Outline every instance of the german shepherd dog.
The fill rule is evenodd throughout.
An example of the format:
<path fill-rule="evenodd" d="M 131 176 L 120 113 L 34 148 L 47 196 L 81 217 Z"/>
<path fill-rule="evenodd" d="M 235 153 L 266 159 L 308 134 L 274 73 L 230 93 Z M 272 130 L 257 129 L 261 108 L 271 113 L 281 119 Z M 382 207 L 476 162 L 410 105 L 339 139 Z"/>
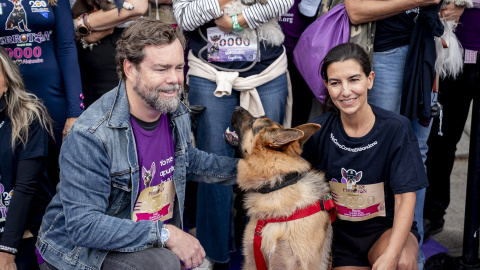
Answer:
<path fill-rule="evenodd" d="M 239 188 L 245 192 L 244 204 L 249 220 L 243 235 L 243 254 L 245 258 L 243 269 L 252 269 L 263 268 L 256 265 L 263 260 L 267 269 L 309 269 L 329 269 L 332 232 L 330 217 L 328 211 L 319 211 L 301 218 L 291 220 L 289 218 L 303 211 L 316 203 L 323 204 L 323 199 L 330 195 L 330 190 L 323 173 L 312 170 L 310 164 L 300 156 L 302 151 L 302 146 L 308 138 L 320 129 L 320 124 L 306 124 L 293 128 L 284 128 L 279 124 L 265 117 L 254 117 L 246 110 L 238 106 L 233 113 L 231 122 L 234 132 L 226 131 L 224 137 L 227 143 L 236 149 L 237 153 L 241 158 L 238 164 L 238 174 L 237 179 Z M 258 240 L 260 234 L 260 242 L 256 252 L 254 242 Z"/>

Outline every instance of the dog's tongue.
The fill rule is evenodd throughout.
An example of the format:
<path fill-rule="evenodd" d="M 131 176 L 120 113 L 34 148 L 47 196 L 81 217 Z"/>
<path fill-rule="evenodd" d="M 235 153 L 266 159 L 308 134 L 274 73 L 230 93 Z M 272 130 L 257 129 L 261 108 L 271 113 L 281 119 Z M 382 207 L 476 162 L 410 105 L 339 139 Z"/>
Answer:
<path fill-rule="evenodd" d="M 236 146 L 238 146 L 238 136 L 235 131 L 230 131 L 228 127 L 224 134 L 224 138 L 228 144 L 235 147 Z"/>

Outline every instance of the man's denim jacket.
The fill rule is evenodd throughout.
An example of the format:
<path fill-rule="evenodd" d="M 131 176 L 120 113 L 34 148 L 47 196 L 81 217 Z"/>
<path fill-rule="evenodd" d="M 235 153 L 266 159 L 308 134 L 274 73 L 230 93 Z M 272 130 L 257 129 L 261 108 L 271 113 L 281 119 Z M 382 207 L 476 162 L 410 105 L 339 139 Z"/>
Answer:
<path fill-rule="evenodd" d="M 37 242 L 37 248 L 44 259 L 59 269 L 100 269 L 108 250 L 123 252 L 133 252 L 153 247 L 156 242 L 160 243 L 161 221 L 132 221 L 133 207 L 138 195 L 140 175 L 135 142 L 130 121 L 130 111 L 124 82 L 118 87 L 107 93 L 80 116 L 67 135 L 62 146 L 60 158 L 61 180 L 57 187 L 57 193 L 48 207 L 42 223 Z M 174 183 L 176 191 L 176 196 L 173 219 L 169 222 L 181 228 L 187 175 L 195 174 L 195 181 L 230 185 L 235 183 L 237 159 L 220 157 L 200 151 L 191 145 L 191 134 L 189 109 L 181 102 L 178 109 L 169 116 L 175 147 Z"/>

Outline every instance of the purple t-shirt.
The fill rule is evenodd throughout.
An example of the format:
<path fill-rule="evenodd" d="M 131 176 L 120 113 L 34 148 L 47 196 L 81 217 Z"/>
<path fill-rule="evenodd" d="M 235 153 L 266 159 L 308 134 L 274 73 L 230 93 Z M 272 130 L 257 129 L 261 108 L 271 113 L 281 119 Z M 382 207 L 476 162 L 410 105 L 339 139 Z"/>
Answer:
<path fill-rule="evenodd" d="M 480 9 L 476 8 L 466 9 L 460 18 L 460 20 L 455 32 L 459 40 L 464 48 L 475 51 L 480 51 Z"/>
<path fill-rule="evenodd" d="M 293 52 L 294 49 L 302 33 L 315 18 L 309 18 L 301 14 L 298 9 L 298 6 L 301 0 L 295 0 L 294 4 L 287 13 L 279 18 L 279 23 L 285 36 L 285 40 L 283 44 L 286 48 L 286 52 Z"/>
<path fill-rule="evenodd" d="M 151 131 L 144 130 L 131 116 L 131 123 L 135 139 L 140 171 L 140 177 L 139 190 L 132 217 L 133 221 L 144 220 L 149 220 L 153 221 L 160 220 L 165 221 L 171 218 L 173 214 L 173 207 L 175 195 L 175 190 L 173 182 L 174 164 L 174 145 L 172 132 L 167 115 L 162 114 L 157 127 Z"/>

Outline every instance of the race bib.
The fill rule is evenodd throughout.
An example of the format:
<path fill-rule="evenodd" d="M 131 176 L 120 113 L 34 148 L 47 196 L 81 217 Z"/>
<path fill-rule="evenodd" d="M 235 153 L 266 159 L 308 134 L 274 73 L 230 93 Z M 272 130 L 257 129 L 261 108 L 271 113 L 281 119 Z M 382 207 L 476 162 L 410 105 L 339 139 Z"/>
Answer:
<path fill-rule="evenodd" d="M 225 33 L 216 27 L 212 27 L 207 29 L 207 35 L 209 43 L 207 50 L 207 60 L 210 62 L 223 62 L 242 61 L 246 61 L 253 62 L 256 57 L 258 44 L 257 46 L 256 40 L 243 39 L 240 37 L 232 33 Z"/>
<path fill-rule="evenodd" d="M 145 188 L 140 194 L 137 200 L 132 217 L 132 219 L 136 222 L 139 220 L 146 220 L 155 221 L 159 220 L 164 221 L 172 218 L 173 214 L 173 210 L 175 194 L 175 187 L 173 181 L 167 181 L 163 182 L 156 186 Z"/>
<path fill-rule="evenodd" d="M 380 183 L 367 185 L 354 185 L 347 189 L 347 183 L 340 183 L 331 181 L 330 185 L 337 210 L 337 217 L 342 220 L 355 221 L 362 221 L 381 216 L 386 216 L 385 205 L 384 183 Z"/>

